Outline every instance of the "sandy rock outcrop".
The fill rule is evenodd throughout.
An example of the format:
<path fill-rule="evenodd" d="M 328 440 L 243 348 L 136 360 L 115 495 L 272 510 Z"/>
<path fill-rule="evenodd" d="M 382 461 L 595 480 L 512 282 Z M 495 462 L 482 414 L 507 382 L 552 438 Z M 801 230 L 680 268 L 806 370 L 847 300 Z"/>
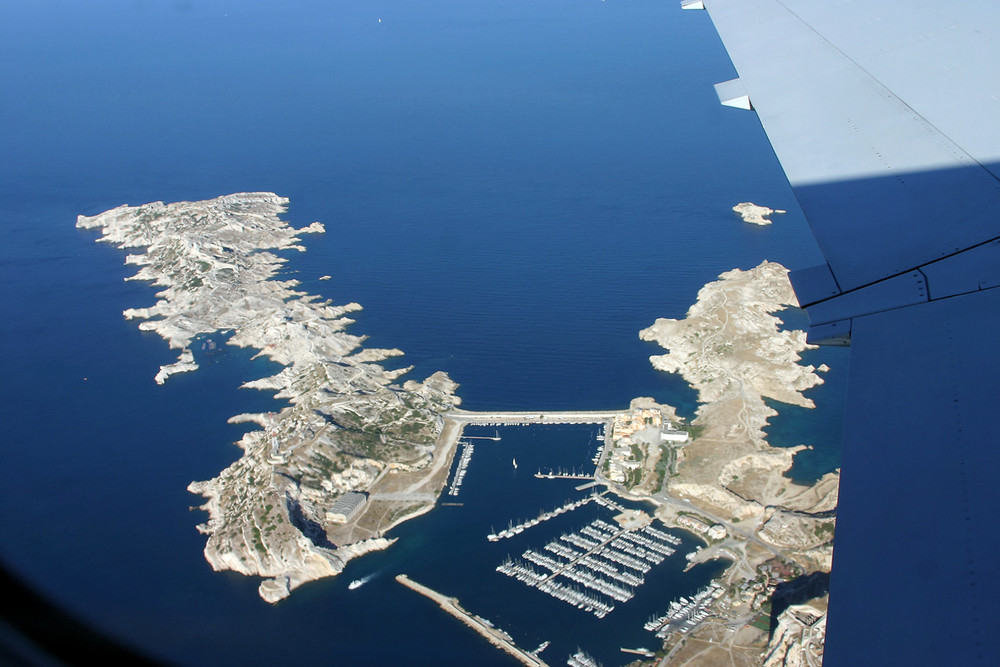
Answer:
<path fill-rule="evenodd" d="M 745 223 L 760 225 L 769 225 L 773 222 L 767 216 L 774 214 L 784 214 L 786 210 L 774 209 L 764 206 L 759 206 L 749 202 L 742 202 L 732 207 L 732 210 L 740 215 Z"/>

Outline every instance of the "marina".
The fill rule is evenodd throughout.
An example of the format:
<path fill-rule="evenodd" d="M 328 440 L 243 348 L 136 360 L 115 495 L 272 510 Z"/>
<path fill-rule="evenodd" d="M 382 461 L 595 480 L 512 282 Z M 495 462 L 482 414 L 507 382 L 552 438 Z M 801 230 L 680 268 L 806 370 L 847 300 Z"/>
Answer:
<path fill-rule="evenodd" d="M 647 630 L 653 632 L 661 639 L 665 638 L 670 634 L 678 631 L 685 632 L 690 630 L 710 615 L 709 606 L 724 593 L 723 589 L 718 583 L 714 582 L 698 592 L 690 599 L 683 597 L 671 602 L 666 613 L 660 616 L 652 618 L 643 626 Z"/>
<path fill-rule="evenodd" d="M 614 610 L 616 603 L 625 603 L 634 597 L 635 590 L 645 583 L 645 574 L 674 554 L 681 540 L 675 536 L 647 525 L 635 529 L 621 528 L 598 518 L 574 532 L 565 533 L 547 543 L 542 550 L 526 549 L 517 560 L 509 557 L 497 567 L 497 571 L 601 618 Z M 559 577 L 573 583 L 561 583 Z"/>

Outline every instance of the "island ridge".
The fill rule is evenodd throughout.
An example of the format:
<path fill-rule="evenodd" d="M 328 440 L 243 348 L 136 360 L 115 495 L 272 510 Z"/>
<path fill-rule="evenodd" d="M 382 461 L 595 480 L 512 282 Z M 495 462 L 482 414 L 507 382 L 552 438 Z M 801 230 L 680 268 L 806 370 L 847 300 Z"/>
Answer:
<path fill-rule="evenodd" d="M 440 413 L 457 405 L 456 384 L 442 372 L 420 381 L 395 382 L 410 369 L 386 370 L 378 362 L 403 354 L 399 350 L 362 348 L 365 338 L 344 331 L 353 321 L 346 316 L 362 308 L 355 303 L 338 306 L 296 289 L 297 281 L 274 279 L 286 260 L 273 251 L 304 250 L 297 235 L 325 231 L 320 222 L 296 231 L 279 218 L 289 201 L 272 193 L 240 193 L 205 201 L 120 207 L 92 217 L 79 216 L 77 227 L 102 229 L 102 239 L 123 248 L 145 248 L 125 261 L 141 268 L 131 279 L 149 281 L 162 288 L 155 306 L 125 310 L 124 317 L 142 319 L 140 329 L 158 333 L 180 352 L 177 363 L 162 367 L 154 379 L 161 384 L 172 374 L 197 369 L 194 351 L 222 336 L 228 345 L 251 348 L 285 367 L 277 375 L 247 382 L 244 387 L 273 391 L 291 405 L 271 413 L 234 415 L 232 423 L 253 422 L 261 428 L 247 432 L 238 443 L 244 454 L 214 479 L 192 483 L 188 489 L 205 497 L 209 520 L 198 528 L 209 537 L 204 553 L 212 567 L 265 577 L 259 594 L 272 603 L 306 581 L 339 573 L 348 559 L 390 544 L 381 534 L 397 521 L 430 509 L 446 475 L 449 452 L 441 444 L 453 440 Z M 405 477 L 413 501 L 370 504 L 363 493 L 397 477 Z M 347 518 L 360 519 L 379 515 L 362 538 L 344 526 Z"/>

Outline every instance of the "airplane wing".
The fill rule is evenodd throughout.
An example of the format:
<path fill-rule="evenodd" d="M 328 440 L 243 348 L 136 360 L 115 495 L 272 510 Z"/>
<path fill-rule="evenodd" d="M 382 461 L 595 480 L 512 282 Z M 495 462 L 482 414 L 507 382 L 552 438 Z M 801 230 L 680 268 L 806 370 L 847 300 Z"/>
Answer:
<path fill-rule="evenodd" d="M 984 1 L 896 0 L 685 0 L 684 8 L 707 9 L 740 77 L 716 86 L 722 104 L 755 110 L 828 263 L 791 273 L 796 293 L 810 316 L 810 341 L 852 346 L 825 658 L 826 665 L 993 664 L 996 650 L 987 636 L 999 622 L 1000 579 L 993 567 L 1000 561 L 1000 428 L 997 388 L 1000 377 L 1000 210 L 1000 3 Z"/>

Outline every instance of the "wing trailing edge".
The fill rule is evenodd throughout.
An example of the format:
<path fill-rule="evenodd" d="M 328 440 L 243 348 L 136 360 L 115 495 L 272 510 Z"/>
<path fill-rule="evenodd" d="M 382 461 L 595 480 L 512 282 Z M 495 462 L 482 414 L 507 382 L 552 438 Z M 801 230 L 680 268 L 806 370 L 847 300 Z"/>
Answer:
<path fill-rule="evenodd" d="M 932 1 L 708 0 L 684 3 L 684 9 L 706 7 L 738 73 L 739 95 L 731 81 L 717 87 L 721 101 L 756 112 L 828 263 L 791 272 L 792 286 L 810 318 L 810 342 L 851 345 L 850 372 L 825 658 L 825 665 L 993 664 L 991 632 L 999 622 L 1000 577 L 993 571 L 1000 545 L 996 508 L 1000 499 L 1000 420 L 995 418 L 1000 355 L 1000 127 L 1000 4 L 982 0 L 954 3 Z"/>

